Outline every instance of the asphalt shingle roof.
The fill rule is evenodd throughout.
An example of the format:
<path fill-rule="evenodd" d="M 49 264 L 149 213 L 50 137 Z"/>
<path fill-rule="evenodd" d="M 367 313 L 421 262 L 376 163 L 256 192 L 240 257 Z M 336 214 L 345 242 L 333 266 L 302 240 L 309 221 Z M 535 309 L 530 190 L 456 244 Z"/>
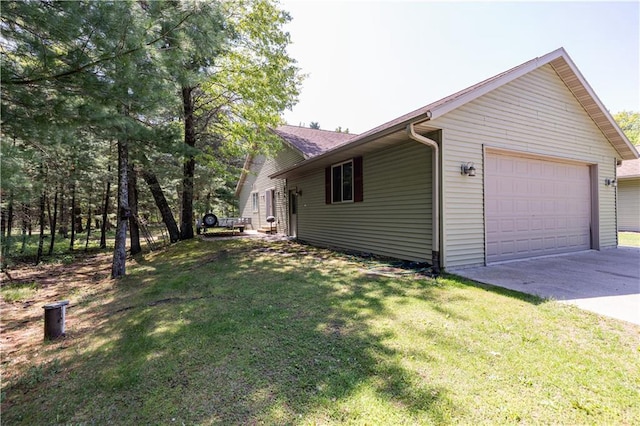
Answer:
<path fill-rule="evenodd" d="M 640 159 L 631 160 L 623 161 L 621 165 L 617 170 L 617 178 L 623 178 L 640 177 Z"/>
<path fill-rule="evenodd" d="M 324 130 L 288 125 L 284 125 L 275 129 L 275 133 L 291 145 L 299 150 L 305 158 L 310 158 L 316 156 L 349 140 L 357 136 L 353 134 Z"/>

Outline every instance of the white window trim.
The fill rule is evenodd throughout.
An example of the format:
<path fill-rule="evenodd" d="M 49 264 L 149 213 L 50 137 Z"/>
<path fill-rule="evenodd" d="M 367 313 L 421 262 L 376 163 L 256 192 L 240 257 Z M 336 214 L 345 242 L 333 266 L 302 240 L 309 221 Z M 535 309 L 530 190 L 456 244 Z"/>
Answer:
<path fill-rule="evenodd" d="M 331 204 L 335 204 L 354 203 L 354 175 L 353 177 L 354 169 L 353 159 L 349 159 L 340 163 L 333 164 L 331 167 Z M 352 167 L 352 177 L 351 181 L 352 193 L 351 200 L 334 201 L 334 184 L 333 169 L 336 167 L 340 167 L 349 163 L 350 163 Z M 344 173 L 343 171 L 341 178 L 342 180 L 344 177 Z"/>
<path fill-rule="evenodd" d="M 255 191 L 251 193 L 252 212 L 255 213 L 259 212 L 259 201 L 260 203 L 259 196 L 259 192 Z"/>

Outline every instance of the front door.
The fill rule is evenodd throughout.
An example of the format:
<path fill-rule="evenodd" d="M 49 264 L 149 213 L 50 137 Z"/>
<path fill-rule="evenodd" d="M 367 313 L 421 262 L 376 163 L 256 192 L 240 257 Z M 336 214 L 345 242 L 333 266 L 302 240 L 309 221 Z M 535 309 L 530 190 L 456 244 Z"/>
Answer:
<path fill-rule="evenodd" d="M 297 219 L 298 199 L 298 195 L 293 191 L 289 191 L 289 236 L 293 237 L 297 237 Z"/>

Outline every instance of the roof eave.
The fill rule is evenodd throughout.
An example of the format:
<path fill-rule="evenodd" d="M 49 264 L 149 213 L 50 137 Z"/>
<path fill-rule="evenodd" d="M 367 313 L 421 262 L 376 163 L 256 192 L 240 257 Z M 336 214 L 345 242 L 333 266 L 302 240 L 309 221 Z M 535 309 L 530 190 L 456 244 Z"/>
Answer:
<path fill-rule="evenodd" d="M 430 111 L 426 113 L 422 113 L 380 131 L 366 136 L 361 139 L 356 138 L 344 144 L 323 153 L 317 156 L 312 157 L 278 172 L 272 174 L 267 177 L 272 179 L 277 178 L 288 178 L 294 170 L 310 167 L 314 164 L 322 161 L 333 156 L 337 156 L 345 151 L 353 149 L 365 144 L 371 141 L 399 131 L 405 129 L 408 124 L 412 123 L 416 124 L 430 120 Z"/>
<path fill-rule="evenodd" d="M 550 64 L 606 138 L 623 160 L 630 160 L 639 158 L 640 154 L 624 134 L 575 65 L 564 48 L 559 48 L 547 54 L 521 65 L 490 82 L 478 88 L 465 93 L 454 99 L 439 105 L 435 105 L 427 111 L 421 111 L 399 123 L 371 134 L 366 135 L 361 139 L 356 138 L 345 144 L 271 175 L 270 178 L 280 178 L 289 176 L 292 171 L 308 167 L 327 158 L 405 128 L 410 122 L 415 124 L 440 117 L 498 88 L 542 66 Z M 567 74 L 563 65 L 567 66 L 571 74 Z M 587 92 L 582 95 L 580 88 Z"/>
<path fill-rule="evenodd" d="M 251 154 L 247 154 L 243 167 L 243 169 L 235 190 L 234 195 L 236 198 L 239 197 L 240 192 L 243 186 L 247 176 L 250 164 L 253 159 L 253 155 Z"/>
<path fill-rule="evenodd" d="M 304 152 L 299 148 L 289 141 L 284 137 L 281 135 L 277 133 L 275 133 L 282 141 L 284 145 L 296 151 L 297 152 L 305 158 L 305 159 L 309 157 L 309 155 Z"/>
<path fill-rule="evenodd" d="M 563 54 L 551 60 L 550 64 L 591 118 L 603 134 L 618 153 L 623 160 L 631 160 L 639 158 L 640 155 L 637 150 L 617 124 L 615 120 L 593 90 L 565 50 L 561 49 Z M 570 71 L 569 76 L 566 71 Z"/>
<path fill-rule="evenodd" d="M 500 77 L 488 84 L 467 93 L 452 101 L 436 107 L 431 110 L 433 120 L 504 85 L 542 66 L 550 64 L 559 76 L 617 152 L 623 160 L 638 159 L 640 155 L 637 150 L 620 128 L 604 105 L 600 100 L 572 60 L 564 48 L 560 48 L 543 56 Z M 574 79 L 570 79 L 562 69 L 563 64 L 568 66 Z M 584 89 L 585 93 L 581 93 L 580 89 Z"/>

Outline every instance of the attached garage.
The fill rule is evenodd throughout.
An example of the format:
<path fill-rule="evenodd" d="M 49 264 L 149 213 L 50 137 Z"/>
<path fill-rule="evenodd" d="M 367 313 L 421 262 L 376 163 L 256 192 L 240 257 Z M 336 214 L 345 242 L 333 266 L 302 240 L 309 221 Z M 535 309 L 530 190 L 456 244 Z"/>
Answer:
<path fill-rule="evenodd" d="M 486 152 L 485 177 L 486 249 L 487 263 L 591 249 L 591 184 L 589 165 L 570 163 L 506 153 Z"/>
<path fill-rule="evenodd" d="M 302 193 L 297 218 L 297 238 L 315 243 L 412 260 L 431 260 L 434 266 L 451 271 L 498 262 L 593 249 L 599 250 L 617 246 L 616 189 L 614 185 L 617 161 L 637 159 L 639 154 L 617 125 L 563 49 L 558 49 L 374 128 L 328 151 L 273 174 L 271 178 L 286 179 L 287 188 Z M 328 182 L 326 168 L 336 168 L 358 157 L 363 157 L 363 202 L 327 203 L 325 193 Z"/>

